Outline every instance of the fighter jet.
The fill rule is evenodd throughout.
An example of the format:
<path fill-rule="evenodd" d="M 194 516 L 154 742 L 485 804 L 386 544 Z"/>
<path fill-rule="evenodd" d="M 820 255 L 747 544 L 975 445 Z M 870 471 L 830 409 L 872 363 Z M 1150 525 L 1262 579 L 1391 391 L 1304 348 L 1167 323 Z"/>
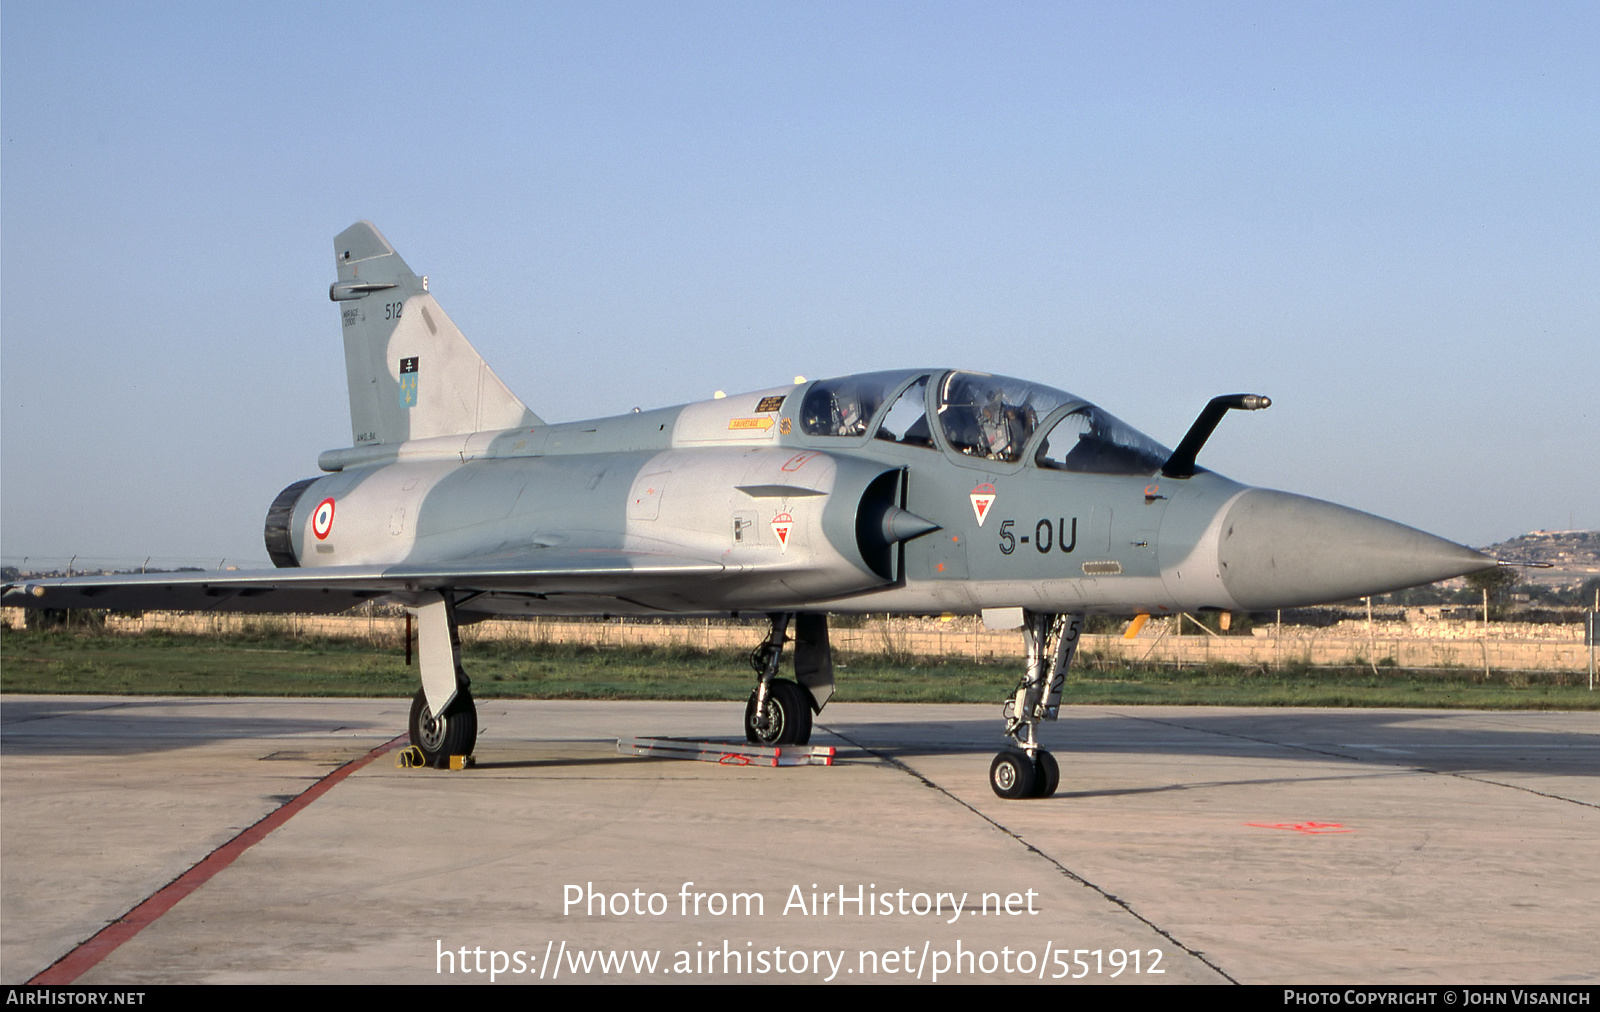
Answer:
<path fill-rule="evenodd" d="M 1264 395 L 1214 397 L 1173 451 L 1081 397 L 1034 382 L 961 369 L 921 368 L 794 383 L 680 406 L 558 425 L 541 420 L 497 377 L 377 228 L 363 220 L 337 235 L 331 300 L 339 307 L 349 390 L 352 444 L 320 454 L 321 475 L 289 484 L 268 508 L 263 537 L 275 570 L 27 580 L 4 587 L 4 604 L 47 609 L 98 608 L 334 613 L 370 599 L 401 604 L 417 617 L 421 684 L 410 709 L 410 738 L 431 765 L 474 751 L 478 722 L 457 634 L 461 623 L 504 615 L 768 615 L 771 630 L 752 656 L 757 678 L 743 720 L 750 742 L 803 745 L 835 689 L 827 621 L 829 613 L 982 614 L 988 625 L 1023 629 L 1027 662 L 1002 717 L 1007 744 L 991 762 L 991 787 L 1003 798 L 1047 797 L 1059 785 L 1059 764 L 1037 741 L 1040 722 L 1055 719 L 1085 617 L 1293 607 L 1387 592 L 1493 567 L 1495 559 L 1406 526 L 1316 499 L 1243 485 L 1196 465 L 1197 454 L 1227 411 L 1267 408 Z M 793 644 L 795 679 L 778 678 L 784 648 Z"/>

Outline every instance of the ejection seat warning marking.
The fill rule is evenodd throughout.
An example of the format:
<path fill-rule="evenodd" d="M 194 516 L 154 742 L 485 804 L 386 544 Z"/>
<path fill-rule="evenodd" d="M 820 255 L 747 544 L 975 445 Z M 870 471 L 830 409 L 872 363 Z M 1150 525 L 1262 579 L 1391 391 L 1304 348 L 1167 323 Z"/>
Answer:
<path fill-rule="evenodd" d="M 787 544 L 794 522 L 790 513 L 784 512 L 776 515 L 771 522 L 771 526 L 779 542 L 781 550 L 786 554 Z"/>
<path fill-rule="evenodd" d="M 989 483 L 985 483 L 977 486 L 972 490 L 969 496 L 976 519 L 980 527 L 984 524 L 987 515 L 997 496 L 995 486 Z"/>
<path fill-rule="evenodd" d="M 782 466 L 781 470 L 785 472 L 796 472 L 810 460 L 819 455 L 817 452 L 803 452 L 793 456 Z"/>
<path fill-rule="evenodd" d="M 754 410 L 759 413 L 764 412 L 775 412 L 780 410 L 785 398 L 783 394 L 761 398 Z"/>
<path fill-rule="evenodd" d="M 312 522 L 313 533 L 319 541 L 324 540 L 328 537 L 334 517 L 335 507 L 334 499 L 330 497 L 320 502 L 313 513 Z"/>
<path fill-rule="evenodd" d="M 417 400 L 418 378 L 418 357 L 409 357 L 401 359 L 400 366 L 400 394 L 401 406 L 407 408 L 416 406 Z"/>
<path fill-rule="evenodd" d="M 1245 823 L 1246 826 L 1256 828 L 1268 828 L 1292 831 L 1300 834 L 1311 835 L 1342 833 L 1353 833 L 1355 830 L 1342 827 L 1339 823 L 1312 822 L 1297 823 Z"/>
<path fill-rule="evenodd" d="M 636 481 L 628 507 L 628 519 L 633 520 L 655 520 L 658 516 L 664 486 L 671 472 L 655 472 L 641 477 Z"/>

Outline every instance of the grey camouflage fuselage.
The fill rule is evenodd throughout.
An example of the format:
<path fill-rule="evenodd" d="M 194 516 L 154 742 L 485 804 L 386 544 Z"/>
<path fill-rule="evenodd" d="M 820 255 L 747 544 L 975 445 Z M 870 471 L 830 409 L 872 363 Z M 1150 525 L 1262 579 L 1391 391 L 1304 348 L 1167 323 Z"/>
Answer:
<path fill-rule="evenodd" d="M 353 443 L 319 456 L 324 476 L 293 482 L 270 504 L 263 535 L 276 569 L 32 580 L 4 587 L 4 602 L 27 607 L 335 612 L 374 598 L 404 605 L 417 620 L 421 689 L 411 703 L 410 737 L 420 762 L 445 766 L 473 752 L 478 722 L 457 634 L 460 622 L 495 614 L 768 614 L 771 630 L 752 658 L 758 681 L 745 710 L 745 737 L 761 745 L 804 745 L 834 689 L 828 612 L 984 613 L 986 623 L 1023 629 L 1026 670 L 1003 715 L 1010 747 L 991 763 L 990 784 L 1001 798 L 1049 797 L 1059 784 L 1059 765 L 1036 737 L 1040 721 L 1055 719 L 1085 616 L 1287 607 L 1395 590 L 1496 565 L 1487 556 L 1390 521 L 1314 499 L 1244 486 L 1196 466 L 1195 456 L 1227 410 L 1267 407 L 1267 397 L 1243 394 L 1213 397 L 1173 452 L 1080 397 L 1026 381 L 952 369 L 908 370 L 803 382 L 678 407 L 548 425 L 509 391 L 375 227 L 361 221 L 335 238 L 337 278 L 328 292 L 341 311 Z M 794 681 L 776 677 L 786 643 L 794 646 Z"/>
<path fill-rule="evenodd" d="M 335 239 L 339 278 L 331 292 L 340 305 L 351 394 L 353 447 L 324 453 L 318 462 L 333 473 L 295 491 L 268 542 L 279 564 L 410 568 L 590 552 L 697 564 L 695 575 L 661 585 L 644 576 L 623 594 L 571 582 L 488 586 L 463 608 L 494 613 L 632 613 L 800 610 L 931 613 L 1019 607 L 1033 611 L 1125 614 L 1291 606 L 1398 589 L 1483 566 L 1485 557 L 1411 529 L 1318 500 L 1249 488 L 1202 469 L 1185 478 L 1159 473 L 1166 450 L 1074 395 L 1019 381 L 951 370 L 914 370 L 784 386 L 681 406 L 581 422 L 545 425 L 501 383 L 387 242 L 364 222 Z M 897 507 L 928 523 L 903 538 L 881 532 L 884 513 Z M 312 514 L 331 502 L 331 524 L 320 532 Z M 1084 454 L 1096 438 L 1117 453 Z"/>
<path fill-rule="evenodd" d="M 464 614 L 712 614 L 739 611 L 944 613 L 1017 608 L 1039 613 L 1122 614 L 1285 607 L 1386 592 L 1492 566 L 1493 559 L 1411 528 L 1318 500 L 1241 485 L 1204 469 L 1171 467 L 1168 450 L 1081 398 L 1034 383 L 957 370 L 910 370 L 791 384 L 682 406 L 548 425 L 509 391 L 380 232 L 361 221 L 335 238 L 337 277 L 329 292 L 339 309 L 351 409 L 352 445 L 320 454 L 324 476 L 288 486 L 268 511 L 265 543 L 279 570 L 45 581 L 8 589 L 8 601 L 39 607 L 217 608 L 254 611 L 339 611 L 360 600 L 450 591 Z"/>

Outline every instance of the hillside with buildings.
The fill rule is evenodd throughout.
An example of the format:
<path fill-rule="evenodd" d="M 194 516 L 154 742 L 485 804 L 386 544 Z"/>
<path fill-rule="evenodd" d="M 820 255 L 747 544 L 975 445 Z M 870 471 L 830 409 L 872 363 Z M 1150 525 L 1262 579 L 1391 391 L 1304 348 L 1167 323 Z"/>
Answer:
<path fill-rule="evenodd" d="M 1529 565 L 1547 565 L 1551 568 L 1528 568 L 1520 570 L 1520 584 L 1529 589 L 1546 592 L 1557 591 L 1576 591 L 1600 577 L 1600 531 L 1535 531 L 1480 549 L 1503 561 Z"/>
<path fill-rule="evenodd" d="M 1482 550 L 1504 560 L 1528 563 L 1549 563 L 1557 568 L 1583 572 L 1590 575 L 1600 574 L 1600 531 L 1535 531 L 1487 547 Z"/>

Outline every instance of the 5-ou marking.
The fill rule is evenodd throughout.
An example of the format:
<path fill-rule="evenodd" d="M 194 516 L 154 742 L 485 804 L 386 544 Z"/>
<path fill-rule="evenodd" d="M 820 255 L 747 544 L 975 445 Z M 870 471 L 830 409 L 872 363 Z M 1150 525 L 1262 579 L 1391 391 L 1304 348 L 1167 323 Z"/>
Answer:
<path fill-rule="evenodd" d="M 312 529 L 315 536 L 318 540 L 325 540 L 330 533 L 335 511 L 335 504 L 334 499 L 330 497 L 319 503 L 312 516 Z"/>

